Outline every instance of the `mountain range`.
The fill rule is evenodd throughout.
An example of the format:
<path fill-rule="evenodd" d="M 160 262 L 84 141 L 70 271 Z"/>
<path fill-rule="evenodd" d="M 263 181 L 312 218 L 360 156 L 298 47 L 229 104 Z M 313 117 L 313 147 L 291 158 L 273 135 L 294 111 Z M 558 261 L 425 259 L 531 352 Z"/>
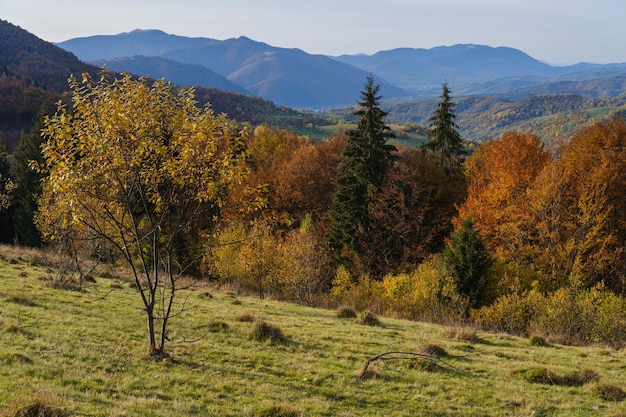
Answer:
<path fill-rule="evenodd" d="M 56 103 L 62 100 L 67 102 L 69 97 L 68 78 L 72 75 L 79 77 L 83 73 L 89 73 L 97 79 L 102 67 L 87 64 L 78 59 L 74 54 L 41 39 L 22 28 L 0 19 L 0 153 L 4 144 L 10 153 L 16 147 L 21 135 L 30 131 L 38 120 L 46 114 L 52 114 L 56 108 Z M 298 127 L 303 125 L 324 123 L 324 119 L 316 114 L 306 113 L 285 107 L 277 107 L 271 102 L 252 96 L 249 92 L 239 93 L 240 88 L 226 80 L 221 84 L 223 77 L 216 75 L 210 70 L 199 65 L 191 66 L 156 57 L 137 57 L 136 61 L 148 64 L 153 68 L 165 68 L 174 70 L 183 64 L 186 69 L 182 73 L 190 77 L 189 81 L 192 85 L 199 79 L 209 79 L 212 75 L 216 80 L 216 88 L 195 87 L 195 97 L 201 107 L 209 102 L 215 113 L 226 113 L 230 117 L 242 122 L 246 121 L 255 125 L 264 123 L 276 126 L 287 126 Z M 131 67 L 133 73 L 141 74 L 140 70 Z M 133 59 L 127 60 L 132 63 Z"/>
<path fill-rule="evenodd" d="M 381 92 L 385 99 L 415 99 L 436 97 L 440 94 L 442 82 L 447 82 L 457 95 L 496 95 L 511 99 L 521 99 L 535 94 L 553 91 L 560 93 L 578 92 L 595 97 L 615 96 L 625 92 L 626 64 L 597 65 L 584 63 L 562 67 L 547 65 L 514 48 L 467 44 L 430 48 L 399 48 L 370 55 L 343 55 L 335 57 L 309 54 L 299 49 L 279 48 L 244 37 L 222 40 L 177 36 L 157 30 L 136 30 L 126 33 L 70 39 L 57 45 L 75 54 L 82 61 L 106 66 L 112 70 L 132 72 L 159 78 L 163 77 L 182 85 L 198 85 L 249 93 L 274 102 L 278 105 L 310 109 L 331 108 L 355 103 L 366 76 L 371 73 L 381 85 Z M 602 80 L 594 87 L 589 80 Z M 575 85 L 582 82 L 585 86 Z"/>
<path fill-rule="evenodd" d="M 0 147 L 3 142 L 11 153 L 23 132 L 29 132 L 38 118 L 54 111 L 57 101 L 69 99 L 68 76 L 89 72 L 96 78 L 104 65 L 111 71 L 124 71 L 155 78 L 163 77 L 179 85 L 194 85 L 198 105 L 210 104 L 216 113 L 225 113 L 231 118 L 257 125 L 262 123 L 296 131 L 314 138 L 326 137 L 352 120 L 354 108 L 367 75 L 371 72 L 382 85 L 383 109 L 389 112 L 387 121 L 408 133 L 402 143 L 412 147 L 422 142 L 428 121 L 436 108 L 443 80 L 452 87 L 460 133 L 471 139 L 493 138 L 506 130 L 521 130 L 537 134 L 546 142 L 560 139 L 593 120 L 613 115 L 626 116 L 626 81 L 624 64 L 603 65 L 581 64 L 568 67 L 554 67 L 538 61 L 520 51 L 476 45 L 458 45 L 427 50 L 405 48 L 368 55 L 332 57 L 308 54 L 301 50 L 277 48 L 244 37 L 223 41 L 175 36 L 159 31 L 136 31 L 126 34 L 75 39 L 61 44 L 83 57 L 81 61 L 71 52 L 43 40 L 25 30 L 0 19 Z M 324 108 L 324 111 L 305 111 L 287 107 L 287 102 L 298 108 Z"/>

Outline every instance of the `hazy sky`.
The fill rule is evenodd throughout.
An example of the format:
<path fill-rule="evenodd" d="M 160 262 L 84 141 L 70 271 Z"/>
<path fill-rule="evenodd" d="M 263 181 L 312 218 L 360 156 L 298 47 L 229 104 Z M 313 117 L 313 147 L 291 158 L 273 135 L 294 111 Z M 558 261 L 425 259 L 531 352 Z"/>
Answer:
<path fill-rule="evenodd" d="M 626 62 L 626 0 L 307 0 L 27 0 L 0 0 L 0 18 L 15 24 L 45 40 L 53 42 L 98 34 L 113 34 L 139 29 L 159 29 L 178 35 L 226 39 L 243 35 L 276 46 L 302 49 L 307 52 L 332 55 L 376 52 L 401 47 L 426 48 L 464 43 L 515 47 L 536 58 L 553 64 Z"/>

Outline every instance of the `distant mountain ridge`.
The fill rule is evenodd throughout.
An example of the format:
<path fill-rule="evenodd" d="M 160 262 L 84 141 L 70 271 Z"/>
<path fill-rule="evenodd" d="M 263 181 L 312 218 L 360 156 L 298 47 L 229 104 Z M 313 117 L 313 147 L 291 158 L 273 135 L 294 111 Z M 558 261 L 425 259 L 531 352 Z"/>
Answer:
<path fill-rule="evenodd" d="M 189 38 L 170 34 L 157 30 L 137 30 L 117 35 L 100 35 L 91 37 L 72 39 L 57 45 L 72 52 L 84 61 L 111 60 L 115 58 L 135 57 L 139 55 L 165 58 L 185 64 L 201 65 L 219 74 L 243 89 L 279 105 L 297 108 L 320 108 L 355 103 L 359 98 L 359 93 L 368 74 L 366 71 L 325 56 L 308 54 L 301 50 L 275 47 L 243 37 L 220 41 L 209 38 Z M 386 97 L 408 97 L 408 92 L 380 78 L 379 81 Z M 204 86 L 218 88 L 216 84 Z"/>
<path fill-rule="evenodd" d="M 250 92 L 210 69 L 204 66 L 196 64 L 187 64 L 177 61 L 160 57 L 146 56 L 139 55 L 125 58 L 117 58 L 105 60 L 92 61 L 93 64 L 101 67 L 105 66 L 109 70 L 120 72 L 124 72 L 141 75 L 156 79 L 164 78 L 169 81 L 183 87 L 194 86 L 213 88 L 245 94 L 251 94 Z"/>
<path fill-rule="evenodd" d="M 22 133 L 28 133 L 42 112 L 49 115 L 55 112 L 57 101 L 70 99 L 68 77 L 72 74 L 80 78 L 80 74 L 87 72 L 97 79 L 101 70 L 100 66 L 89 65 L 79 60 L 74 54 L 41 39 L 21 28 L 8 22 L 0 20 L 0 145 L 5 144 L 10 154 L 15 148 Z M 197 75 L 200 79 L 211 73 L 229 85 L 220 85 L 221 89 L 195 87 L 195 97 L 200 105 L 210 104 L 215 113 L 224 113 L 240 122 L 265 123 L 275 126 L 302 126 L 309 123 L 320 123 L 320 117 L 283 107 L 279 108 L 272 103 L 261 98 L 235 92 L 230 87 L 235 85 L 204 67 L 183 64 L 161 58 L 142 58 L 130 59 L 128 65 L 145 66 L 156 76 L 161 72 L 173 71 L 179 67 L 185 67 L 184 75 Z M 190 83 L 195 84 L 196 79 L 189 79 Z M 136 68 L 126 67 L 125 72 Z M 107 69 L 112 70 L 113 64 Z"/>
<path fill-rule="evenodd" d="M 492 47 L 483 45 L 460 44 L 447 47 L 443 46 L 430 49 L 402 48 L 379 52 L 372 55 L 343 55 L 335 58 L 376 74 L 418 95 L 434 88 L 440 90 L 441 83 L 447 80 L 453 86 L 487 81 L 491 79 L 521 76 L 546 76 L 554 74 L 559 70 L 541 62 L 518 50 L 506 47 Z"/>
<path fill-rule="evenodd" d="M 591 97 L 615 96 L 625 92 L 626 64 L 597 65 L 584 63 L 563 67 L 551 66 L 513 48 L 468 44 L 435 47 L 430 49 L 416 48 L 398 48 L 369 55 L 343 55 L 334 57 L 309 54 L 299 49 L 278 48 L 243 36 L 225 40 L 186 37 L 169 34 L 159 30 L 136 30 L 116 35 L 102 35 L 68 40 L 57 45 L 72 52 L 85 61 L 104 61 L 130 67 L 129 56 L 136 62 L 139 56 L 158 57 L 190 65 L 200 65 L 218 74 L 243 90 L 273 101 L 277 104 L 298 108 L 323 108 L 338 107 L 356 102 L 365 77 L 371 72 L 381 85 L 383 99 L 406 98 L 418 99 L 436 97 L 440 94 L 441 84 L 446 81 L 457 95 L 496 95 L 521 99 L 530 95 L 550 92 L 587 94 Z M 169 67 L 160 75 L 172 80 L 188 79 L 206 87 L 223 88 L 224 80 L 201 75 L 197 67 Z M 602 81 L 585 85 L 587 81 L 614 76 L 613 82 Z M 136 71 L 149 72 L 146 68 L 132 67 Z"/>

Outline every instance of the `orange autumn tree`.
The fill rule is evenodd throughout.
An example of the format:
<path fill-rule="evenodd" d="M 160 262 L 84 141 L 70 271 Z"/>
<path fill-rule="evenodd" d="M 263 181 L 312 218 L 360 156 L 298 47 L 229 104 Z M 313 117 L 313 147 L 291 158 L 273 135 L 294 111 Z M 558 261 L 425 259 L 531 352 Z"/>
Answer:
<path fill-rule="evenodd" d="M 626 254 L 624 248 L 626 237 L 626 122 L 618 118 L 612 118 L 594 124 L 577 132 L 571 139 L 560 148 L 560 156 L 553 167 L 548 167 L 539 177 L 531 195 L 535 223 L 541 238 L 535 252 L 543 254 L 537 257 L 537 263 L 550 273 L 555 283 L 575 280 L 586 287 L 602 281 L 611 289 L 623 295 L 626 291 Z"/>
<path fill-rule="evenodd" d="M 550 163 L 551 157 L 537 136 L 518 132 L 506 132 L 498 139 L 482 144 L 464 166 L 469 182 L 467 199 L 459 208 L 459 215 L 455 222 L 457 227 L 464 219 L 471 218 L 485 240 L 487 245 L 497 257 L 508 258 L 523 256 L 526 247 L 534 237 L 533 224 L 528 196 L 529 189 L 533 186 L 536 177 L 546 164 Z"/>

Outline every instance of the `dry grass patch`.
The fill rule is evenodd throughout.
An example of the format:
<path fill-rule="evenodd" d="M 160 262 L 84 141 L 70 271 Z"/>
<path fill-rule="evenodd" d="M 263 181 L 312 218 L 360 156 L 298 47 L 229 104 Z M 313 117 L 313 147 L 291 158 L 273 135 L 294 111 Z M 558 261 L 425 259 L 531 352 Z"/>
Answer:
<path fill-rule="evenodd" d="M 473 343 L 479 343 L 480 339 L 477 335 L 476 330 L 472 328 L 464 326 L 455 326 L 444 329 L 443 334 L 446 338 L 453 340 L 466 342 Z"/>

